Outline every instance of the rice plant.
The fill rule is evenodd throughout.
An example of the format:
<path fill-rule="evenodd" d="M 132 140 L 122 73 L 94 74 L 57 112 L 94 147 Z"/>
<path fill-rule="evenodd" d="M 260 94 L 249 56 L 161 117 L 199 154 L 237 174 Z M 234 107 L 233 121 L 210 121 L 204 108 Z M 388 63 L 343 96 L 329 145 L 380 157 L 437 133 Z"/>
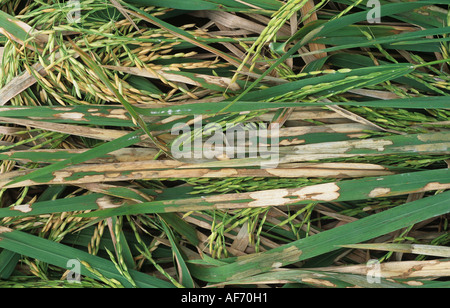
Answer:
<path fill-rule="evenodd" d="M 109 288 L 320 287 L 448 287 L 450 272 L 449 253 L 450 123 L 450 15 L 448 1 L 243 0 L 85 0 L 0 0 L 0 287 Z M 377 280 L 370 276 L 373 263 L 378 265 Z"/>

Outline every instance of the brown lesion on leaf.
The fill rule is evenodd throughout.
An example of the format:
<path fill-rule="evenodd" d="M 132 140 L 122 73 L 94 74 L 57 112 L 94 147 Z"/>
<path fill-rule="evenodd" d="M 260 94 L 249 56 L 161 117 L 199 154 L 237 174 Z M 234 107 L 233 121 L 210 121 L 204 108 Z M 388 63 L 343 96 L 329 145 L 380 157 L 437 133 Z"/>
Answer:
<path fill-rule="evenodd" d="M 282 263 L 280 262 L 274 262 L 271 267 L 274 268 L 280 268 L 282 265 Z"/>
<path fill-rule="evenodd" d="M 325 183 L 327 184 L 322 184 L 304 187 L 292 193 L 295 195 L 301 200 L 309 200 L 328 201 L 332 201 L 338 199 L 340 195 L 339 190 L 341 189 L 334 183 Z"/>
<path fill-rule="evenodd" d="M 435 190 L 446 189 L 450 188 L 450 184 L 448 183 L 444 183 L 444 184 L 437 182 L 430 182 L 423 187 L 422 191 L 423 191 Z"/>
<path fill-rule="evenodd" d="M 406 278 L 407 278 L 414 275 L 415 272 L 420 272 L 424 268 L 425 264 L 418 264 L 409 268 L 404 272 L 399 275 L 395 276 L 397 278 L 401 278 L 399 279 Z"/>
<path fill-rule="evenodd" d="M 404 283 L 410 286 L 420 286 L 424 285 L 424 283 L 419 281 L 408 281 L 404 282 Z"/>
<path fill-rule="evenodd" d="M 91 114 L 93 116 L 103 117 L 108 118 L 112 118 L 122 120 L 130 120 L 130 118 L 131 117 L 127 116 L 127 110 L 118 108 L 116 109 L 108 109 L 106 113 L 97 112 L 100 110 L 96 109 L 90 112 L 96 112 Z M 88 111 L 91 110 L 90 108 Z"/>
<path fill-rule="evenodd" d="M 384 196 L 388 195 L 391 191 L 391 189 L 390 188 L 378 187 L 376 188 L 375 188 L 370 192 L 368 196 L 372 198 Z"/>
<path fill-rule="evenodd" d="M 230 200 L 236 201 L 238 200 L 249 199 L 248 193 L 235 193 L 233 194 L 211 195 L 212 196 L 202 196 L 201 199 L 206 202 L 211 203 L 230 202 Z"/>
<path fill-rule="evenodd" d="M 295 246 L 291 246 L 284 249 L 279 254 L 282 256 L 278 258 L 279 257 L 273 258 L 276 261 L 272 263 L 271 267 L 274 268 L 279 268 L 283 266 L 283 263 L 293 263 L 298 261 L 300 257 L 303 252 Z"/>
<path fill-rule="evenodd" d="M 106 173 L 105 174 L 105 178 L 117 178 L 121 176 L 123 174 L 119 172 L 108 172 Z"/>
<path fill-rule="evenodd" d="M 305 139 L 301 139 L 295 138 L 290 140 L 286 139 L 282 140 L 279 142 L 279 145 L 283 146 L 294 145 L 301 144 L 305 143 Z"/>
<path fill-rule="evenodd" d="M 429 142 L 444 141 L 448 141 L 448 138 L 447 133 L 442 133 L 436 132 L 438 133 L 428 134 L 430 133 L 424 134 L 418 134 L 417 137 L 418 140 L 424 142 Z"/>
<path fill-rule="evenodd" d="M 109 111 L 109 113 L 110 117 L 120 119 L 124 119 L 126 120 L 131 118 L 128 116 L 127 115 L 128 111 L 125 109 L 112 109 L 107 111 Z"/>
<path fill-rule="evenodd" d="M 222 168 L 224 169 L 216 170 L 208 170 L 204 177 L 228 177 L 239 174 L 237 173 L 239 172 L 235 169 L 230 169 Z"/>
<path fill-rule="evenodd" d="M 56 172 L 52 172 L 52 174 L 54 177 L 53 182 L 56 183 L 64 183 L 66 178 L 72 176 L 73 174 L 73 172 L 65 171 L 54 171 Z"/>
<path fill-rule="evenodd" d="M 55 118 L 60 119 L 73 120 L 82 121 L 86 121 L 88 120 L 83 117 L 86 116 L 82 113 L 78 112 L 66 112 L 64 113 L 58 113 L 53 115 Z"/>
<path fill-rule="evenodd" d="M 432 143 L 426 144 L 412 145 L 399 147 L 398 149 L 405 152 L 437 152 L 435 151 L 443 152 L 447 152 L 448 150 L 448 143 L 444 142 L 440 143 Z"/>
<path fill-rule="evenodd" d="M 291 201 L 289 199 L 283 198 L 289 195 L 288 190 L 284 189 L 278 189 L 272 190 L 255 192 L 248 194 L 254 201 L 249 202 L 248 207 L 257 207 L 272 206 L 283 205 Z"/>
<path fill-rule="evenodd" d="M 384 151 L 386 146 L 393 145 L 393 143 L 391 140 L 379 139 L 381 140 L 369 139 L 365 139 L 367 140 L 363 140 L 359 143 L 357 145 L 355 148 L 364 148 L 376 150 L 379 152 L 380 152 Z"/>
<path fill-rule="evenodd" d="M 302 278 L 302 282 L 312 284 L 318 286 L 333 287 L 337 287 L 337 285 L 327 280 L 314 278 Z"/>
<path fill-rule="evenodd" d="M 19 205 L 10 207 L 11 210 L 19 211 L 23 213 L 27 213 L 32 211 L 32 209 L 30 205 L 31 204 L 22 204 L 24 205 Z"/>
<path fill-rule="evenodd" d="M 105 196 L 101 197 L 96 200 L 96 205 L 97 203 L 98 207 L 100 210 L 112 208 L 116 208 L 121 206 L 125 203 L 123 201 L 115 202 L 113 201 L 112 197 L 108 196 Z"/>
<path fill-rule="evenodd" d="M 302 250 L 295 246 L 291 246 L 282 250 L 283 260 L 283 261 L 288 262 L 294 262 L 298 261 L 299 258 L 302 253 Z"/>
<path fill-rule="evenodd" d="M 74 109 L 70 107 L 55 107 L 51 109 L 57 111 L 62 111 L 69 112 Z"/>
<path fill-rule="evenodd" d="M 11 229 L 6 227 L 0 226 L 0 234 L 10 232 L 14 230 Z"/>
<path fill-rule="evenodd" d="M 223 88 L 228 88 L 233 91 L 235 91 L 240 90 L 240 86 L 236 83 L 235 82 L 231 83 L 231 79 L 226 77 L 211 76 L 207 75 L 199 74 L 194 74 L 194 77 L 203 79 L 205 82 L 211 84 L 216 85 Z M 193 80 L 192 81 L 192 82 L 198 84 L 198 86 L 202 86 L 201 84 Z"/>

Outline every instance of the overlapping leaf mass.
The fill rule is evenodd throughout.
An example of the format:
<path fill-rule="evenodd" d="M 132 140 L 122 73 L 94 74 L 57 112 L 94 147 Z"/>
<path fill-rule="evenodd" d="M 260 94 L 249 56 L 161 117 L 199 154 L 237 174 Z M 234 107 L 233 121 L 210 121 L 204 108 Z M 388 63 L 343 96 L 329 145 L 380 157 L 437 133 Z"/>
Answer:
<path fill-rule="evenodd" d="M 206 0 L 36 1 L 0 0 L 0 287 L 157 287 L 276 286 L 295 287 L 448 287 L 449 266 L 450 110 L 450 17 L 448 1 L 379 1 L 379 23 L 367 20 L 372 8 L 364 1 L 332 0 Z M 203 150 L 211 138 L 211 125 L 224 134 L 229 127 L 264 128 L 280 127 L 276 139 L 253 141 L 267 154 L 276 149 L 276 165 L 268 165 L 267 155 L 255 155 L 252 141 L 245 143 L 243 158 L 225 155 L 180 157 L 172 153 L 181 140 Z M 375 284 L 368 278 L 371 261 L 379 262 L 380 278 Z M 71 283 L 75 267 L 81 275 L 79 283 Z M 226 144 L 216 145 L 216 150 L 225 148 Z"/>

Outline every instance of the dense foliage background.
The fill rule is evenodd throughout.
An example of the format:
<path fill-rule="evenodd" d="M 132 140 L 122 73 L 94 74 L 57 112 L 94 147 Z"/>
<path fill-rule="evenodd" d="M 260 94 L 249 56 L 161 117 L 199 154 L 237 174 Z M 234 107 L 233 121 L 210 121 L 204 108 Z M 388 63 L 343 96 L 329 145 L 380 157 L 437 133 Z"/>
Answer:
<path fill-rule="evenodd" d="M 230 286 L 257 287 L 448 287 L 450 273 L 449 220 L 450 99 L 450 17 L 448 1 L 282 0 L 118 0 L 58 1 L 0 0 L 0 160 L 0 287 L 179 287 Z M 174 144 L 180 140 L 208 140 L 212 131 L 194 128 L 200 119 L 204 128 L 211 122 L 224 131 L 230 124 L 250 128 L 279 126 L 278 165 L 262 169 L 267 159 L 260 156 L 175 159 Z M 188 128 L 182 136 L 173 134 L 173 127 Z"/>

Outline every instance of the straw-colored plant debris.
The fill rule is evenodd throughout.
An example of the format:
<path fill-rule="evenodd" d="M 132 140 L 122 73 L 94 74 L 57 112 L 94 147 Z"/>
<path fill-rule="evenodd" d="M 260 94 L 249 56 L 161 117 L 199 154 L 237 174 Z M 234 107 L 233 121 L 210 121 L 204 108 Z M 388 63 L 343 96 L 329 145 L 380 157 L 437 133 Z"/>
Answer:
<path fill-rule="evenodd" d="M 449 287 L 450 139 L 450 14 L 448 1 L 369 1 L 331 0 L 194 0 L 190 1 L 122 0 L 50 1 L 0 0 L 0 287 L 198 287 L 240 286 L 245 287 Z"/>

